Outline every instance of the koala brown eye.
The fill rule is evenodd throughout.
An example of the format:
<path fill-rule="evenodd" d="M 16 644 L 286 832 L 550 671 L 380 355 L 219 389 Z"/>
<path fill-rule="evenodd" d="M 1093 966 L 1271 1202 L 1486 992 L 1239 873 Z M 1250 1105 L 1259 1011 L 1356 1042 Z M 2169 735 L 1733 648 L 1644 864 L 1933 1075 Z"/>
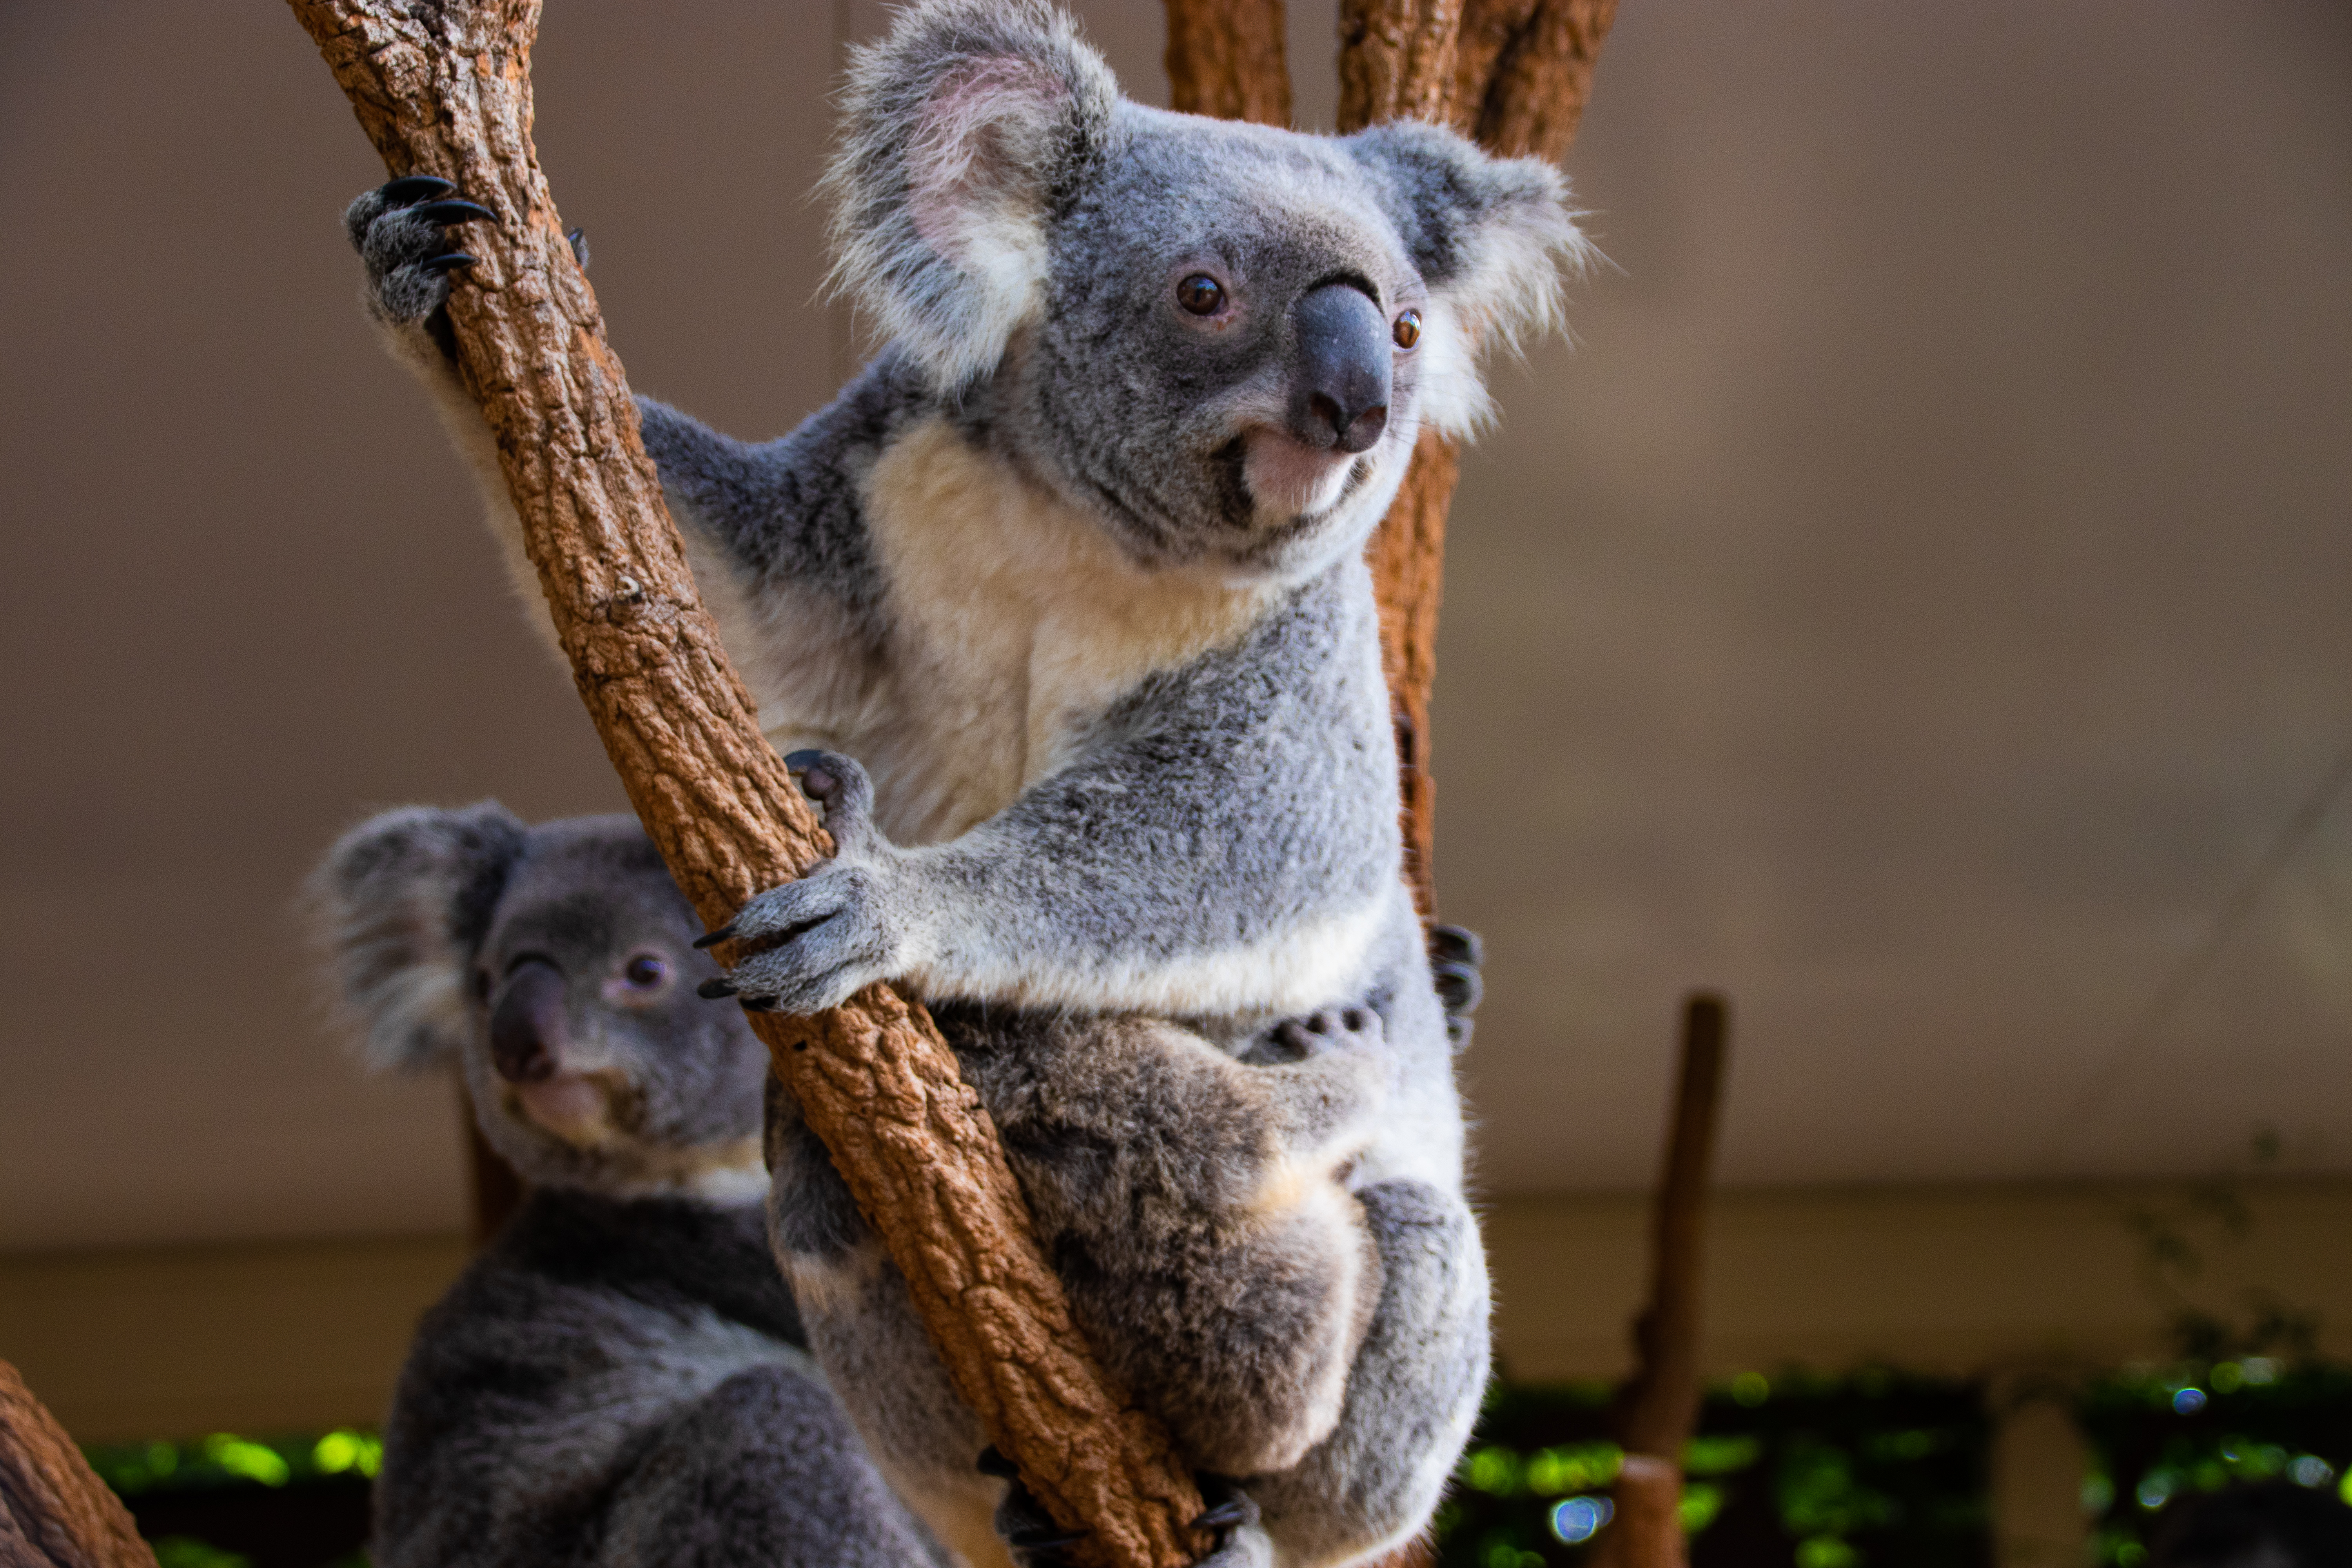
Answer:
<path fill-rule="evenodd" d="M 1395 319 L 1392 334 L 1396 345 L 1402 349 L 1411 349 L 1417 343 L 1421 330 L 1421 320 L 1417 311 L 1409 310 L 1402 312 Z"/>
<path fill-rule="evenodd" d="M 1223 305 L 1225 291 L 1215 279 L 1204 274 L 1193 274 L 1185 278 L 1177 287 L 1177 300 L 1183 310 L 1197 316 L 1209 316 L 1216 313 Z"/>
<path fill-rule="evenodd" d="M 667 974 L 667 966 L 660 958 L 646 954 L 640 954 L 629 960 L 624 970 L 624 976 L 630 984 L 642 988 L 649 988 L 660 984 Z"/>

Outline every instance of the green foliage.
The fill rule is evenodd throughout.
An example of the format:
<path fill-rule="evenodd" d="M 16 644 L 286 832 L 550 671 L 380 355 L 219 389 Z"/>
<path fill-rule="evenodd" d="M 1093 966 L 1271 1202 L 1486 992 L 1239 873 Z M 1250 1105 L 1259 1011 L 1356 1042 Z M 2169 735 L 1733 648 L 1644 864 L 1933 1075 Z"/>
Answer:
<path fill-rule="evenodd" d="M 2095 1467 L 2083 1489 L 2085 1510 L 2093 1519 L 2099 1563 L 2126 1567 L 2147 1561 L 2148 1541 L 2165 1509 L 2187 1493 L 2215 1491 L 2232 1483 L 2285 1479 L 2312 1489 L 2327 1489 L 2352 1506 L 2352 1366 L 2309 1361 L 2293 1366 L 2270 1356 L 2251 1355 L 2222 1361 L 2183 1360 L 2164 1367 L 2137 1366 L 2088 1384 L 2076 1399 L 2075 1414 L 2093 1448 Z"/>
<path fill-rule="evenodd" d="M 375 1436 L 349 1427 L 320 1435 L 253 1439 L 222 1432 L 188 1443 L 157 1442 L 88 1446 L 83 1452 L 93 1468 L 112 1490 L 127 1499 L 152 1492 L 247 1485 L 278 1488 L 301 1481 L 351 1474 L 373 1479 L 381 1464 L 381 1442 Z M 186 1568 L 205 1568 L 192 1558 Z"/>
<path fill-rule="evenodd" d="M 1680 1512 L 1696 1568 L 1778 1562 L 1801 1568 L 1978 1568 L 1990 1551 L 1983 1508 L 1989 1424 L 1974 1386 L 1874 1370 L 1840 1378 L 1744 1373 L 1714 1391 L 1703 1409 L 1700 1432 L 1683 1454 L 1685 1480 Z M 1496 1384 L 1436 1524 L 1441 1560 L 1447 1568 L 1563 1568 L 1584 1559 L 1586 1540 L 1608 1525 L 1607 1490 L 1623 1458 L 1607 1435 L 1609 1389 L 1598 1384 L 1534 1385 Z"/>

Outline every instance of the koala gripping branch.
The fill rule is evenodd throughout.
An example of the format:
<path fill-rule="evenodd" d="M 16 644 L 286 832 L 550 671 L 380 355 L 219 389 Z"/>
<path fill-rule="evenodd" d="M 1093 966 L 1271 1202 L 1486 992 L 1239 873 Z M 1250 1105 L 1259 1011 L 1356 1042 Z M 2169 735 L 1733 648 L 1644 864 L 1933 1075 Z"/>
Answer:
<path fill-rule="evenodd" d="M 704 921 L 715 929 L 756 892 L 805 871 L 830 846 L 755 721 L 755 710 L 699 601 L 592 289 L 573 260 L 533 147 L 530 62 L 540 0 L 290 0 L 392 174 L 444 176 L 498 216 L 467 233 L 478 258 L 450 301 L 461 372 L 493 431 L 532 560 L 580 690 L 639 816 Z M 813 1020 L 759 1014 L 753 1024 L 901 1271 L 959 1391 L 1059 1523 L 1091 1532 L 1083 1553 L 1106 1568 L 1173 1568 L 1194 1560 L 1200 1498 L 1156 1420 L 1132 1405 L 1092 1362 L 1037 1243 L 993 1128 L 923 1008 L 881 985 Z"/>

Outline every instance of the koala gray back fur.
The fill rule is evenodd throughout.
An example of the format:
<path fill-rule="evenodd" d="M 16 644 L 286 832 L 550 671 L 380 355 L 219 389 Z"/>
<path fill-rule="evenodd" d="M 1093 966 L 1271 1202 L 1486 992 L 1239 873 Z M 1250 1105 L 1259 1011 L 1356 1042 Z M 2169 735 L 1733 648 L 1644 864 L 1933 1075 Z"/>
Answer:
<path fill-rule="evenodd" d="M 851 1565 L 896 1568 L 939 1563 L 938 1551 L 882 1480 L 805 1349 L 805 1331 L 767 1242 L 756 1140 L 766 1057 L 737 1015 L 694 999 L 689 982 L 718 971 L 689 945 L 698 925 L 634 820 L 599 817 L 528 827 L 493 804 L 459 811 L 408 808 L 362 824 L 332 850 L 313 883 L 341 998 L 372 1066 L 397 1072 L 463 1068 L 484 1130 L 534 1186 L 521 1209 L 420 1324 L 392 1401 L 376 1495 L 373 1560 L 384 1568 L 519 1568 L 548 1563 Z"/>

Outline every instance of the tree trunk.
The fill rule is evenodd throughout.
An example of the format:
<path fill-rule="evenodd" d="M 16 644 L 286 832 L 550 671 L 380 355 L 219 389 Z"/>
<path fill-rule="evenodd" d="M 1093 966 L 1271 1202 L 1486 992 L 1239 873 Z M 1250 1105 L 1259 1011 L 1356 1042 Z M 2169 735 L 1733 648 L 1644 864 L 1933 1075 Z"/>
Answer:
<path fill-rule="evenodd" d="M 1597 54 L 1615 13 L 1616 0 L 1342 0 L 1339 130 L 1345 133 L 1391 118 L 1421 118 L 1452 124 L 1499 155 L 1562 158 L 1580 120 Z M 1435 914 L 1433 845 L 1435 784 L 1431 763 L 1430 718 L 1445 532 L 1459 468 L 1457 447 L 1439 435 L 1423 434 L 1402 488 L 1375 537 L 1371 555 L 1382 625 L 1384 668 L 1392 695 L 1403 793 L 1402 829 L 1416 901 L 1426 922 Z"/>
<path fill-rule="evenodd" d="M 291 0 L 393 175 L 438 174 L 498 215 L 466 234 L 479 264 L 459 277 L 449 306 L 464 381 L 484 409 L 574 680 L 640 818 L 701 920 L 716 929 L 756 892 L 809 869 L 831 847 L 771 746 L 698 595 L 589 284 L 574 262 L 532 145 L 530 56 L 541 11 L 537 0 Z M 901 1271 L 957 1388 L 1058 1522 L 1091 1531 L 1085 1556 L 1119 1568 L 1178 1568 L 1205 1544 L 1188 1530 L 1202 1504 L 1157 1421 L 1133 1406 L 1092 1362 L 1044 1258 L 991 1122 L 923 1009 L 879 984 L 819 1018 L 753 1014 L 751 1023 Z"/>
<path fill-rule="evenodd" d="M 157 1559 L 139 1535 L 127 1510 L 91 1469 L 64 1428 L 30 1392 L 13 1365 L 0 1360 L 0 1563 L 9 1568 L 155 1568 Z"/>
<path fill-rule="evenodd" d="M 1171 107 L 1180 111 L 1285 127 L 1291 121 L 1292 93 L 1286 56 L 1286 17 L 1281 0 L 1192 0 L 1190 4 L 1168 5 L 1165 62 L 1171 81 Z"/>
<path fill-rule="evenodd" d="M 1681 1453 L 1694 1432 L 1700 1397 L 1699 1362 L 1705 1212 L 1727 1042 L 1727 1008 L 1720 997 L 1700 993 L 1686 1000 L 1673 1113 L 1653 1215 L 1652 1285 L 1649 1301 L 1633 1323 L 1637 1372 L 1618 1395 L 1616 1426 L 1627 1458 L 1615 1488 L 1616 1515 L 1591 1552 L 1592 1568 L 1686 1568 L 1687 1560 L 1679 1515 Z"/>

